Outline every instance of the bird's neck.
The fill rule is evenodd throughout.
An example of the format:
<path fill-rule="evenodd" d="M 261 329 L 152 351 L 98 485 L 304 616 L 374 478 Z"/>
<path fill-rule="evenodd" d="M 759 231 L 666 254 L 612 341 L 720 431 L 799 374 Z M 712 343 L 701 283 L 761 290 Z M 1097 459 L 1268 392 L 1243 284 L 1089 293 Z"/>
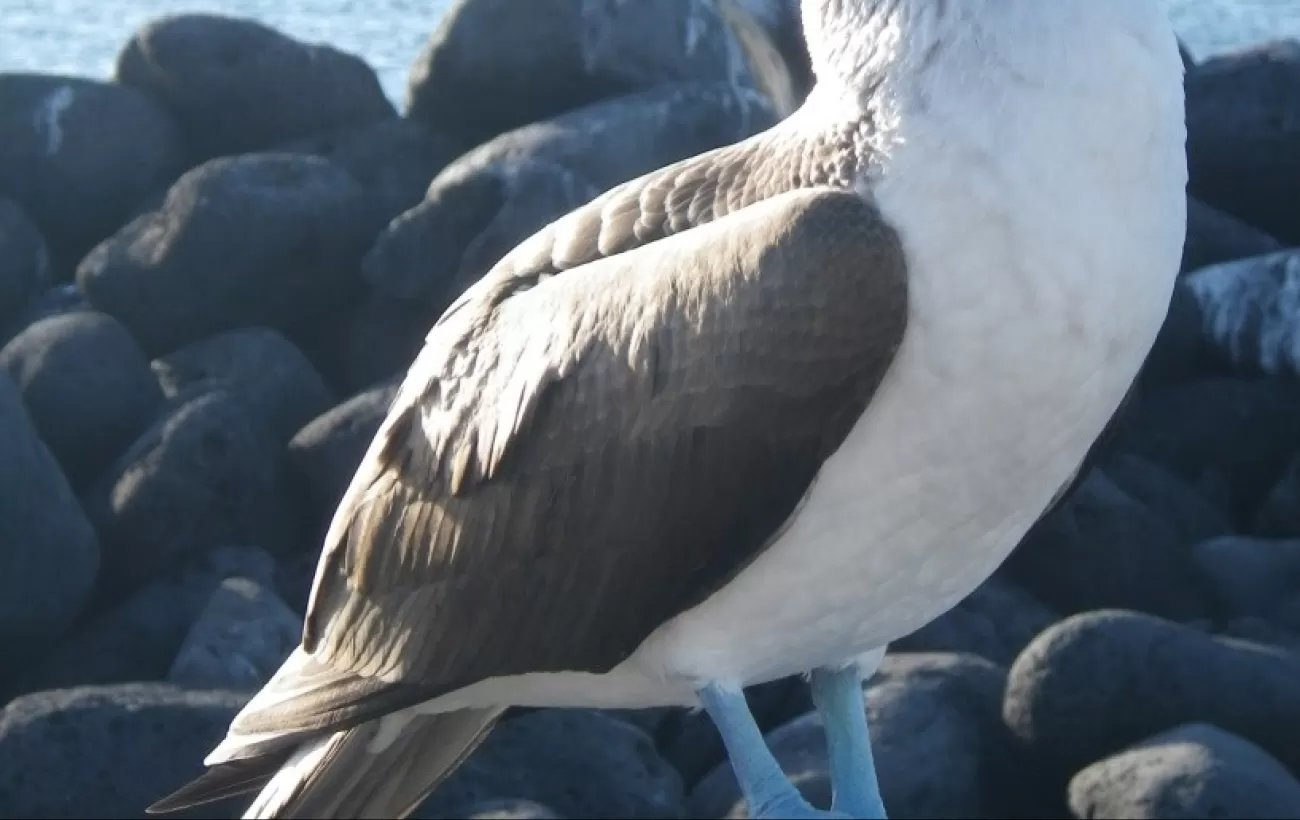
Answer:
<path fill-rule="evenodd" d="M 943 3 L 932 0 L 804 0 L 802 8 L 804 30 L 817 83 L 826 91 L 847 98 L 867 99 L 895 77 L 914 73 L 932 57 L 936 48 L 948 35 L 958 15 L 952 9 L 953 3 Z"/>

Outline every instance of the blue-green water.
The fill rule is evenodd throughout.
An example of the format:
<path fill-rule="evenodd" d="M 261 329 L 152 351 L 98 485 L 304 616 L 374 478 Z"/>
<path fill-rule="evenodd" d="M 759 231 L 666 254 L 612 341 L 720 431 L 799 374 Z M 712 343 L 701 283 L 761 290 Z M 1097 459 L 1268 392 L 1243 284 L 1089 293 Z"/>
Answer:
<path fill-rule="evenodd" d="M 135 28 L 158 15 L 186 11 L 208 11 L 253 17 L 302 39 L 327 42 L 365 57 L 375 68 L 392 99 L 402 99 L 408 65 L 436 23 L 447 0 L 0 0 L 0 70 L 42 71 L 108 77 L 117 50 Z M 1165 0 L 1176 27 L 1197 59 L 1276 36 L 1300 36 L 1300 0 Z"/>

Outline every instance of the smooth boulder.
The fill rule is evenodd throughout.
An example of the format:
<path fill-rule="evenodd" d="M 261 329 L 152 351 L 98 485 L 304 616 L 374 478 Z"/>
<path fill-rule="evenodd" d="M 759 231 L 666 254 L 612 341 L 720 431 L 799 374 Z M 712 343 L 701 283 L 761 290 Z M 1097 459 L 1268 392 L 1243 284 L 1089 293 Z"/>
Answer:
<path fill-rule="evenodd" d="M 91 305 L 124 323 L 151 356 L 163 355 L 207 336 L 246 326 L 269 326 L 290 335 L 313 335 L 345 309 L 357 286 L 357 266 L 372 238 L 366 226 L 366 196 L 359 183 L 343 170 L 323 158 L 293 154 L 252 154 L 212 160 L 186 173 L 170 190 L 161 208 L 138 217 L 86 257 L 78 269 L 77 282 Z"/>
<path fill-rule="evenodd" d="M 51 74 L 1 73 L 0 78 L 0 191 L 20 204 L 40 228 L 51 255 L 53 273 L 58 280 L 68 279 L 81 257 L 97 243 L 117 230 L 128 218 L 132 208 L 151 191 L 172 181 L 184 170 L 184 153 L 177 125 L 161 106 L 137 90 L 114 84 Z"/>
<path fill-rule="evenodd" d="M 1063 620 L 1038 636 L 1011 668 L 1003 706 L 1005 723 L 1029 749 L 1040 766 L 1059 774 L 1068 774 L 1157 733 L 1191 722 L 1208 722 L 1260 745 L 1288 766 L 1300 766 L 1300 685 L 1300 655 L 1261 645 L 1212 637 L 1198 630 L 1144 614 L 1111 610 L 1082 614 Z"/>
<path fill-rule="evenodd" d="M 1244 527 L 1294 455 L 1300 451 L 1300 385 L 1285 380 L 1212 377 L 1166 386 L 1148 393 L 1134 409 L 1115 438 L 1114 449 L 1133 453 L 1170 469 L 1227 514 L 1232 525 Z"/>
<path fill-rule="evenodd" d="M 1048 605 L 1066 614 L 1104 607 L 1134 608 L 1182 619 L 1203 615 L 1206 606 L 1186 556 L 1193 543 L 1165 518 L 1119 486 L 1100 468 L 1089 472 L 1074 493 L 1030 530 L 1006 564 L 1010 575 Z"/>
<path fill-rule="evenodd" d="M 395 118 L 370 124 L 322 133 L 279 144 L 277 151 L 309 154 L 325 158 L 347 171 L 361 184 L 369 199 L 376 230 L 421 201 L 432 179 L 447 165 L 471 146 L 439 133 L 419 122 L 405 118 Z"/>
<path fill-rule="evenodd" d="M 1212 591 L 1220 608 L 1229 616 L 1244 616 L 1271 617 L 1292 595 L 1300 595 L 1300 540 L 1259 539 L 1241 536 L 1226 536 L 1202 542 L 1193 550 L 1193 563 L 1208 588 Z"/>
<path fill-rule="evenodd" d="M 1200 198 L 1291 244 L 1300 242 L 1300 198 L 1294 194 L 1300 186 L 1300 129 L 1294 126 L 1300 111 L 1300 40 L 1276 40 L 1204 61 L 1188 72 L 1185 83 L 1188 136 L 1189 191 Z"/>
<path fill-rule="evenodd" d="M 26 306 L 51 284 L 51 277 L 49 257 L 45 242 L 38 228 L 18 203 L 0 196 L 0 346 L 4 341 L 4 332 Z"/>
<path fill-rule="evenodd" d="M 363 125 L 397 116 L 373 69 L 360 58 L 326 44 L 307 44 L 251 19 L 217 14 L 183 13 L 161 17 L 138 30 L 117 56 L 115 76 L 118 83 L 152 96 L 177 119 L 194 160 L 264 150 L 284 141 L 344 127 Z"/>
<path fill-rule="evenodd" d="M 1277 481 L 1254 513 L 1251 531 L 1259 536 L 1285 538 L 1300 538 L 1300 453 L 1295 458 L 1279 477 Z"/>
<path fill-rule="evenodd" d="M 1089 766 L 1074 776 L 1069 785 L 1069 803 L 1075 818 L 1129 818 L 1133 820 L 1214 820 L 1231 816 L 1283 820 L 1300 817 L 1300 782 L 1275 759 L 1253 744 L 1216 727 L 1204 723 L 1184 725 L 1151 738 L 1123 752 Z"/>
<path fill-rule="evenodd" d="M 707 0 L 642 0 L 632 3 L 591 0 L 533 0 L 525 9 L 512 0 L 457 0 L 442 16 L 438 26 L 412 65 L 407 90 L 407 115 L 474 145 L 504 132 L 605 99 L 653 87 L 691 81 L 719 82 L 756 87 L 738 42 L 715 5 Z"/>
<path fill-rule="evenodd" d="M 20 392 L 9 377 L 0 371 L 0 489 L 0 658 L 16 660 L 34 653 L 67 630 L 87 602 L 98 572 L 100 557 L 98 539 L 59 466 L 39 436 L 23 404 Z"/>
<path fill-rule="evenodd" d="M 138 344 L 122 325 L 102 312 L 80 311 L 47 318 L 33 323 L 0 350 L 0 368 L 6 370 L 19 387 L 39 433 L 75 487 L 83 487 L 98 477 L 150 424 L 163 402 L 163 395 Z"/>
<path fill-rule="evenodd" d="M 203 384 L 212 387 L 225 386 L 240 396 L 254 417 L 264 422 L 277 441 L 286 442 L 304 425 L 335 403 L 332 391 L 310 361 L 299 348 L 277 331 L 261 327 L 246 327 L 219 334 L 190 344 L 152 363 L 152 369 L 167 396 L 172 399 Z"/>
<path fill-rule="evenodd" d="M 1115 485 L 1171 526 L 1185 542 L 1189 544 L 1233 533 L 1233 526 L 1222 509 L 1191 485 L 1186 479 L 1164 466 L 1145 458 L 1128 453 L 1115 451 L 1105 453 L 1097 463 Z"/>
<path fill-rule="evenodd" d="M 1242 220 L 1188 195 L 1187 206 L 1187 228 L 1181 270 L 1184 274 L 1209 266 L 1281 251 L 1284 246 L 1275 238 Z"/>

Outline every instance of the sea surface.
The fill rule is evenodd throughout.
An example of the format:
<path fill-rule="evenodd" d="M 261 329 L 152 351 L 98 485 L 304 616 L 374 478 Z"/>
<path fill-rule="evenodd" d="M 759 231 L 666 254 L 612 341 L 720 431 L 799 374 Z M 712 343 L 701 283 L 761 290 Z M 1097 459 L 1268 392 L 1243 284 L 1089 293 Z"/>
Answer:
<path fill-rule="evenodd" d="M 447 0 L 0 0 L 0 71 L 36 71 L 105 78 L 110 76 L 115 55 L 134 29 L 159 15 L 189 11 L 204 11 L 252 17 L 304 40 L 326 42 L 363 56 L 376 69 L 389 96 L 399 104 L 403 97 L 408 66 L 447 6 Z M 1165 0 L 1174 23 L 1196 60 L 1263 40 L 1283 36 L 1300 37 L 1300 0 Z"/>

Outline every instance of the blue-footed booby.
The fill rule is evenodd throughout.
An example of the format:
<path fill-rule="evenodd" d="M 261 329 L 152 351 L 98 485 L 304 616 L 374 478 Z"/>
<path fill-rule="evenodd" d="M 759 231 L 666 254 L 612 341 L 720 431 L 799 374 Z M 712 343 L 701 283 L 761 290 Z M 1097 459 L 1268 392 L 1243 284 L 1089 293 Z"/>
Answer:
<path fill-rule="evenodd" d="M 1186 175 L 1181 62 L 1173 32 L 1157 0 L 803 0 L 803 26 L 817 83 L 793 115 L 758 136 L 669 166 L 612 189 L 528 238 L 452 304 L 432 328 L 328 529 L 299 647 L 237 717 L 200 778 L 154 808 L 161 811 L 259 789 L 246 817 L 390 817 L 407 815 L 467 757 L 508 707 L 702 707 L 717 726 L 753 817 L 884 816 L 860 687 L 890 643 L 949 609 L 993 572 L 1072 476 L 1134 379 L 1167 312 L 1183 243 Z M 747 707 L 742 687 L 806 672 L 826 729 L 834 800 L 829 813 L 812 809 L 782 774 Z"/>

